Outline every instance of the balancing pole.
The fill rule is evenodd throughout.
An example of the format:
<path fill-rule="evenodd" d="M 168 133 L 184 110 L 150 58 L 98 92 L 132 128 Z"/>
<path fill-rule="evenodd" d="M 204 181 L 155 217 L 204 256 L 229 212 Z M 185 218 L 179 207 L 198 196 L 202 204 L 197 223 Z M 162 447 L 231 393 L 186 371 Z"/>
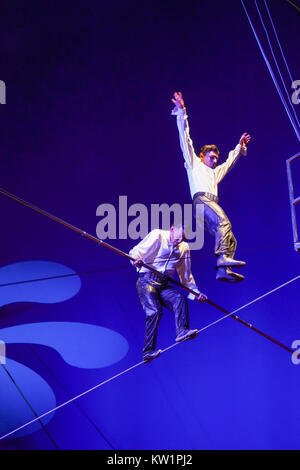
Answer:
<path fill-rule="evenodd" d="M 98 238 L 80 229 L 57 217 L 10 193 L 2 188 L 0 188 L 0 193 L 9 198 L 31 209 L 68 228 L 74 231 L 84 237 L 89 239 L 106 248 L 126 258 L 131 261 L 135 261 L 135 258 Z M 288 347 L 283 344 L 244 320 L 233 313 L 231 313 L 210 300 L 208 299 L 204 302 L 215 308 L 247 327 L 284 349 L 298 358 L 300 358 L 300 354 L 296 355 L 294 350 Z M 199 294 L 172 278 L 163 274 L 165 279 L 197 297 Z M 142 263 L 143 267 L 161 276 L 162 274 L 149 265 Z"/>

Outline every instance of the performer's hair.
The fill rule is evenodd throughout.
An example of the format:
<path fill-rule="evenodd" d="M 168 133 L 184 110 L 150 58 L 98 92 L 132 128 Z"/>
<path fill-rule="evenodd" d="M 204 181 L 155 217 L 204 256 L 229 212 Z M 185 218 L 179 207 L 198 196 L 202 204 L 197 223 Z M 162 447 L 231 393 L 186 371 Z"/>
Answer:
<path fill-rule="evenodd" d="M 201 148 L 200 153 L 199 157 L 200 155 L 201 157 L 201 153 L 204 157 L 208 152 L 212 151 L 218 154 L 219 156 L 219 151 L 216 145 L 205 145 Z"/>

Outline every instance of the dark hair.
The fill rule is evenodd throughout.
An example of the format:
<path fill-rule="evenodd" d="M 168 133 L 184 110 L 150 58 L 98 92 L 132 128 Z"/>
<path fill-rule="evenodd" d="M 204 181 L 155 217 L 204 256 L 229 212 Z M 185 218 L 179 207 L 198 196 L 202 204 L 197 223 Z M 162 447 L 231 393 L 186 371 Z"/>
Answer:
<path fill-rule="evenodd" d="M 218 154 L 216 155 L 219 155 L 219 151 L 217 147 L 215 146 L 217 145 L 205 145 L 201 148 L 200 152 L 200 156 L 202 153 L 204 157 L 208 152 L 212 151 L 216 153 Z"/>

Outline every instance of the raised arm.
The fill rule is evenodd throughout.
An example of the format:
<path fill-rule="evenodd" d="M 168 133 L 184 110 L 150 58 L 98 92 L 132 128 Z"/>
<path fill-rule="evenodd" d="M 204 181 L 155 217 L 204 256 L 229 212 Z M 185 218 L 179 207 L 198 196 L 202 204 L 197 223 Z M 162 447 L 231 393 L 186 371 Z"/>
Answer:
<path fill-rule="evenodd" d="M 186 111 L 183 98 L 181 92 L 175 92 L 172 101 L 175 105 L 175 107 L 172 112 L 172 115 L 176 115 L 177 119 L 177 125 L 179 133 L 180 144 L 186 164 L 188 167 L 192 168 L 197 157 L 194 150 L 192 140 L 189 134 L 189 128 Z"/>
<path fill-rule="evenodd" d="M 238 144 L 237 145 L 234 150 L 230 151 L 227 160 L 222 164 L 217 166 L 215 170 L 215 172 L 217 183 L 219 183 L 233 166 L 237 161 L 241 154 L 242 155 L 246 155 L 247 153 L 247 145 L 250 141 L 252 136 L 248 135 L 250 134 L 244 133 L 241 137 Z"/>

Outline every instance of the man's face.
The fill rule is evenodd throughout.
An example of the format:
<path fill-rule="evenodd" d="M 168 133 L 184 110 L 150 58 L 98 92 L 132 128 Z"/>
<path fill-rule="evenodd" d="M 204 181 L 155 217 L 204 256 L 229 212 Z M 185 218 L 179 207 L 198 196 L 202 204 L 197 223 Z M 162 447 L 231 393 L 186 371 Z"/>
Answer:
<path fill-rule="evenodd" d="M 176 227 L 172 226 L 170 230 L 170 241 L 172 242 L 173 246 L 175 246 L 182 242 L 185 238 L 184 229 L 183 227 Z"/>
<path fill-rule="evenodd" d="M 209 151 L 203 156 L 202 154 L 201 157 L 200 156 L 202 162 L 207 166 L 213 169 L 216 167 L 218 159 L 218 154 L 214 151 Z"/>

